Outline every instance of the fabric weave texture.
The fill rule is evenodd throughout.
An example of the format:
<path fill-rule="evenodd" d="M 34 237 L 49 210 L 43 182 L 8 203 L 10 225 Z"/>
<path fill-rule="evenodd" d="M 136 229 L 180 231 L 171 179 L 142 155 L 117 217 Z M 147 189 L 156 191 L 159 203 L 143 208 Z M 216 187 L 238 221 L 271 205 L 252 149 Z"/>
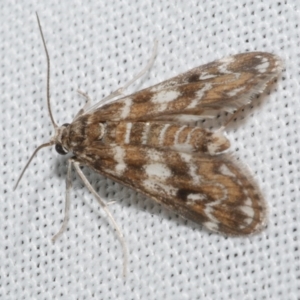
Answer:
<path fill-rule="evenodd" d="M 300 209 L 299 170 L 300 86 L 299 81 L 300 1 L 243 0 L 209 1 L 134 0 L 72 1 L 5 1 L 0 4 L 1 109 L 0 152 L 1 163 L 0 256 L 0 299 L 7 299 L 210 299 L 300 299 L 299 220 L 297 216 Z M 105 214 L 74 172 L 72 176 L 71 213 L 68 229 L 54 245 L 50 240 L 59 228 L 63 219 L 67 157 L 59 156 L 53 148 L 42 150 L 33 160 L 16 191 L 13 187 L 24 165 L 36 146 L 50 139 L 53 132 L 46 105 L 46 59 L 34 11 L 39 13 L 51 60 L 51 103 L 55 120 L 58 124 L 69 123 L 86 101 L 76 93 L 78 89 L 89 94 L 94 103 L 123 85 L 142 69 L 150 58 L 154 42 L 158 40 L 158 51 L 154 65 L 146 75 L 127 90 L 126 94 L 169 78 L 195 67 L 229 55 L 250 51 L 262 51 L 274 53 L 283 59 L 285 67 L 269 94 L 254 100 L 252 105 L 244 109 L 227 129 L 233 155 L 250 169 L 269 206 L 269 220 L 267 228 L 259 234 L 249 237 L 232 238 L 210 233 L 200 226 L 182 219 L 149 199 L 86 168 L 82 170 L 104 201 L 115 201 L 109 207 L 124 235 L 129 249 L 129 263 L 126 280 L 122 278 L 122 247 Z"/>

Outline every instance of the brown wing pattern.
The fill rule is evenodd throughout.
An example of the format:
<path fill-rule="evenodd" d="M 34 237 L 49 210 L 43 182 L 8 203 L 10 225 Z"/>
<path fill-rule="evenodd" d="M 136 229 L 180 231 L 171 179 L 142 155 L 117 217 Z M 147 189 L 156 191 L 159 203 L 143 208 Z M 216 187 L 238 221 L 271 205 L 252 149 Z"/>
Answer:
<path fill-rule="evenodd" d="M 197 223 L 202 224 L 210 230 L 224 233 L 230 235 L 246 235 L 260 230 L 265 224 L 266 211 L 264 202 L 255 185 L 247 173 L 236 165 L 227 155 L 221 155 L 214 157 L 202 154 L 194 155 L 172 151 L 165 151 L 147 147 L 127 146 L 117 146 L 110 148 L 101 148 L 97 145 L 85 148 L 87 156 L 93 157 L 93 163 L 83 162 L 96 171 L 110 178 L 146 195 L 182 216 Z"/>
<path fill-rule="evenodd" d="M 94 111 L 100 122 L 109 120 L 111 121 L 128 120 L 132 121 L 155 120 L 175 120 L 182 123 L 189 122 L 192 116 L 208 115 L 210 110 L 220 110 L 232 112 L 236 109 L 249 103 L 255 95 L 262 92 L 265 88 L 278 74 L 282 67 L 281 60 L 273 54 L 261 52 L 250 52 L 229 57 L 195 68 L 185 73 L 156 85 L 148 88 L 105 105 Z"/>

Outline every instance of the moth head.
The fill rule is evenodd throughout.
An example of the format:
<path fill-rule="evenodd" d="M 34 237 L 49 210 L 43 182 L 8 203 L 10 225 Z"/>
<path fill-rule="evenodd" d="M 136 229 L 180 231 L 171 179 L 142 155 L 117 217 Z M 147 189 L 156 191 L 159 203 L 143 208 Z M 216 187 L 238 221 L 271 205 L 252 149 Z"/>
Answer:
<path fill-rule="evenodd" d="M 54 136 L 50 139 L 50 141 L 41 145 L 37 147 L 29 159 L 22 171 L 18 179 L 14 188 L 14 190 L 16 189 L 20 181 L 29 165 L 36 154 L 43 148 L 48 147 L 54 145 L 56 150 L 59 154 L 64 155 L 68 153 L 69 152 L 67 148 L 64 144 L 64 138 L 62 138 L 66 135 L 69 124 L 64 124 L 61 126 L 57 126 L 55 122 L 54 124 L 55 132 Z"/>

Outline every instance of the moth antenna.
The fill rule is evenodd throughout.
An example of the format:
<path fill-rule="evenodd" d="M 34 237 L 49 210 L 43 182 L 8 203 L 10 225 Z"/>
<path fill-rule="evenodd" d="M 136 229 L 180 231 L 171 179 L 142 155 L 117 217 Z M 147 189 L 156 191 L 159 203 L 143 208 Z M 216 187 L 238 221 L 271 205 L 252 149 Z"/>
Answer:
<path fill-rule="evenodd" d="M 48 52 L 42 29 L 39 18 L 37 12 L 36 14 L 37 20 L 39 28 L 39 29 L 43 43 L 47 61 L 47 89 L 46 87 L 47 93 L 47 103 L 49 115 L 54 128 L 57 128 L 58 126 L 54 120 L 51 109 L 50 102 L 50 61 Z"/>
<path fill-rule="evenodd" d="M 25 172 L 32 160 L 38 151 L 43 148 L 48 147 L 53 145 L 53 142 L 47 142 L 49 143 L 45 143 L 37 147 L 26 164 L 21 173 L 15 185 L 13 190 L 16 190 L 17 187 Z"/>
<path fill-rule="evenodd" d="M 50 102 L 50 61 L 48 52 L 42 29 L 39 18 L 37 12 L 36 14 L 37 20 L 39 28 L 39 29 L 43 43 L 47 61 L 47 86 L 46 91 L 47 89 L 47 96 L 46 94 L 47 99 L 47 103 L 49 115 L 53 126 L 55 130 L 59 127 L 58 126 L 54 120 L 51 109 Z M 45 143 L 37 147 L 33 153 L 25 166 L 22 171 L 15 185 L 13 190 L 15 190 L 16 189 L 26 170 L 31 162 L 33 158 L 40 149 L 53 145 L 53 141 L 49 141 L 51 142 Z"/>

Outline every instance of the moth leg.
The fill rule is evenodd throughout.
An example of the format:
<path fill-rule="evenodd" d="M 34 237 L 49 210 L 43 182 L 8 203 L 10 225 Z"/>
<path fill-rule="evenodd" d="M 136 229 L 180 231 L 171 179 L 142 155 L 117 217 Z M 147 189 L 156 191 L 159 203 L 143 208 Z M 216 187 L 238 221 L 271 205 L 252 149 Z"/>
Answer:
<path fill-rule="evenodd" d="M 66 181 L 66 191 L 65 200 L 64 219 L 60 229 L 59 230 L 52 238 L 52 242 L 54 243 L 61 235 L 66 229 L 68 224 L 69 219 L 70 205 L 70 190 L 72 186 L 71 177 L 72 159 L 68 160 L 68 167 Z"/>
<path fill-rule="evenodd" d="M 87 102 L 85 104 L 82 109 L 81 108 L 75 117 L 74 120 L 85 112 L 91 105 L 92 101 L 88 94 L 78 89 L 77 92 L 79 94 L 86 99 Z"/>
<path fill-rule="evenodd" d="M 106 203 L 107 206 L 112 205 L 116 203 L 116 201 L 112 200 Z"/>
<path fill-rule="evenodd" d="M 157 49 L 158 43 L 156 39 L 154 42 L 154 46 L 151 57 L 150 58 L 146 66 L 128 82 L 122 87 L 119 88 L 89 108 L 88 111 L 91 111 L 98 107 L 100 104 L 102 105 L 112 99 L 122 95 L 127 88 L 136 81 L 143 76 L 150 70 L 153 65 L 157 53 Z"/>
<path fill-rule="evenodd" d="M 74 166 L 77 173 L 82 180 L 85 185 L 88 189 L 94 196 L 100 205 L 104 210 L 109 218 L 113 226 L 116 231 L 122 246 L 123 250 L 123 256 L 124 260 L 123 265 L 123 277 L 126 277 L 127 265 L 128 258 L 127 249 L 126 243 L 123 235 L 120 229 L 110 211 L 108 210 L 107 205 L 101 198 L 89 182 L 84 174 L 81 170 L 79 166 L 81 164 L 73 159 L 71 159 L 71 164 L 72 162 Z"/>
<path fill-rule="evenodd" d="M 118 92 L 119 90 L 122 94 L 125 89 L 126 89 L 132 84 L 147 73 L 152 67 L 155 60 L 155 58 L 157 53 L 157 49 L 158 43 L 156 39 L 154 42 L 154 47 L 150 58 L 146 66 L 137 74 L 125 85 L 117 90 Z"/>
<path fill-rule="evenodd" d="M 78 93 L 83 97 L 85 98 L 87 102 L 82 109 L 83 110 L 85 111 L 91 104 L 92 101 L 88 94 L 84 92 L 79 89 L 78 88 L 77 93 Z"/>

